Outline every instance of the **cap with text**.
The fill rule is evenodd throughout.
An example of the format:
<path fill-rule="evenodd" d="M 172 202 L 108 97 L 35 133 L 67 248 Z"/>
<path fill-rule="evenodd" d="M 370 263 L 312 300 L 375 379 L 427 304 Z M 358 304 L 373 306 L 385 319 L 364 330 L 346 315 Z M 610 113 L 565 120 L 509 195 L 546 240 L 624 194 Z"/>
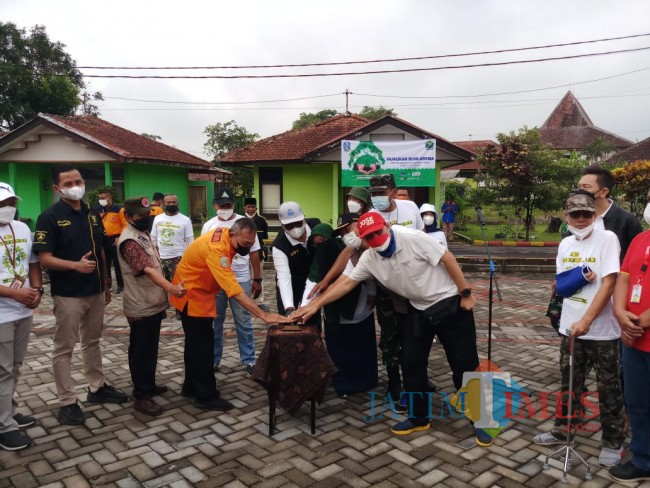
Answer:
<path fill-rule="evenodd" d="M 382 229 L 385 225 L 385 221 L 379 213 L 375 212 L 367 212 L 359 217 L 359 220 L 357 224 L 357 230 L 359 234 L 359 237 L 363 238 L 369 234 L 377 231 Z"/>

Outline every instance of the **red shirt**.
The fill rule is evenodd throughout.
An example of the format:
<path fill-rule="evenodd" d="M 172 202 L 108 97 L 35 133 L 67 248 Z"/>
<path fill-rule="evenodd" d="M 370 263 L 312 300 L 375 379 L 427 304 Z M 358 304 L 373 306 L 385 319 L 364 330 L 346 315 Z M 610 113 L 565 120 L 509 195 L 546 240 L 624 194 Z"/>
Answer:
<path fill-rule="evenodd" d="M 627 301 L 627 310 L 638 316 L 643 312 L 650 308 L 650 269 L 644 273 L 640 268 L 645 264 L 650 268 L 650 230 L 637 235 L 630 244 L 621 267 L 621 272 L 629 273 L 629 285 Z M 643 336 L 635 340 L 631 347 L 650 353 L 650 329 L 646 329 Z M 642 285 L 642 290 L 639 303 L 632 303 L 630 300 L 633 287 L 639 283 Z"/>

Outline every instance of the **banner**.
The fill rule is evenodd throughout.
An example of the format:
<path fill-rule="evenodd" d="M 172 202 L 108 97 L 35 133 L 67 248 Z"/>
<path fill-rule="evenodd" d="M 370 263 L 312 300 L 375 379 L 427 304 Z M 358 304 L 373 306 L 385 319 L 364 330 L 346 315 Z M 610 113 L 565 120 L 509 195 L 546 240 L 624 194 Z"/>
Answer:
<path fill-rule="evenodd" d="M 391 142 L 373 141 L 361 141 L 343 140 L 341 144 L 341 160 L 342 164 L 341 181 L 341 187 L 362 186 L 367 187 L 372 176 L 389 173 L 393 174 L 397 186 L 414 187 L 429 187 L 435 185 L 435 170 L 436 140 L 422 140 Z"/>

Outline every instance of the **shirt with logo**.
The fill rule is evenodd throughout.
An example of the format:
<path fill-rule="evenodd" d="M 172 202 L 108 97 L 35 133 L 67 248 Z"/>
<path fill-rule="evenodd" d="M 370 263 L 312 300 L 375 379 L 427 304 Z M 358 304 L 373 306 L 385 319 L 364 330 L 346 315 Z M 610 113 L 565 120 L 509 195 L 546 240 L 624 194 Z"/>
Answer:
<path fill-rule="evenodd" d="M 12 221 L 11 223 L 0 227 L 0 237 L 5 244 L 0 243 L 0 285 L 9 287 L 18 275 L 25 280 L 21 287 L 30 288 L 29 275 L 29 264 L 38 262 L 38 258 L 32 253 L 32 237 L 29 227 L 24 223 L 17 221 Z M 9 297 L 0 297 L 0 323 L 6 323 L 32 316 L 33 310 Z"/>
<path fill-rule="evenodd" d="M 644 264 L 650 269 L 650 230 L 637 235 L 632 241 L 625 256 L 623 263 L 621 267 L 621 273 L 629 273 L 629 284 L 627 300 L 627 310 L 638 316 L 650 308 L 650 278 L 648 269 L 644 272 L 642 268 Z M 647 328 L 642 336 L 636 339 L 632 345 L 633 348 L 646 352 L 650 352 L 650 328 Z M 631 300 L 634 287 L 639 284 L 641 285 L 641 291 L 638 303 L 635 303 Z"/>
<path fill-rule="evenodd" d="M 618 273 L 620 269 L 620 245 L 617 237 L 613 232 L 595 228 L 587 239 L 578 240 L 573 236 L 565 237 L 560 244 L 556 261 L 557 274 L 577 267 L 588 265 L 597 277 L 595 281 L 585 285 L 573 295 L 563 300 L 559 333 L 568 336 L 570 326 L 581 319 L 589 308 L 602 285 L 602 278 L 609 275 Z M 620 329 L 613 313 L 613 302 L 611 297 L 601 312 L 593 321 L 587 334 L 578 338 L 582 340 L 613 340 L 620 337 Z"/>
<path fill-rule="evenodd" d="M 151 234 L 152 240 L 157 244 L 161 259 L 170 259 L 182 256 L 186 248 L 193 240 L 193 229 L 191 221 L 188 217 L 180 213 L 170 216 L 164 213 L 157 215 L 154 219 Z"/>
<path fill-rule="evenodd" d="M 415 202 L 403 200 L 393 200 L 397 207 L 392 211 L 381 212 L 376 209 L 372 209 L 381 215 L 384 219 L 392 225 L 397 225 L 408 228 L 419 230 L 424 230 L 424 225 L 418 208 Z"/>

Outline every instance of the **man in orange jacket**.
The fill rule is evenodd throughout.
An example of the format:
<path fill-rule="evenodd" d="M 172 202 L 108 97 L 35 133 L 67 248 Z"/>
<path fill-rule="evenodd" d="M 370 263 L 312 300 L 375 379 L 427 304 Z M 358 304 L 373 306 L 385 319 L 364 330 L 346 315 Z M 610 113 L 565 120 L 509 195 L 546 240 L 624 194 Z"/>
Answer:
<path fill-rule="evenodd" d="M 180 313 L 185 336 L 184 360 L 185 364 L 185 378 L 181 393 L 185 397 L 195 397 L 194 405 L 205 410 L 225 411 L 232 408 L 232 404 L 220 397 L 213 370 L 214 336 L 212 326 L 216 313 L 215 295 L 223 289 L 227 296 L 238 301 L 241 306 L 266 323 L 289 323 L 289 319 L 276 313 L 265 312 L 242 290 L 231 268 L 232 257 L 236 254 L 246 256 L 257 239 L 255 223 L 246 217 L 236 221 L 230 229 L 218 228 L 201 236 L 188 247 L 178 265 L 172 283 L 177 284 L 183 282 L 187 293 L 181 297 L 170 296 L 170 302 Z"/>
<path fill-rule="evenodd" d="M 121 205 L 115 204 L 113 200 L 113 196 L 110 190 L 106 189 L 98 192 L 99 204 L 95 209 L 102 221 L 107 239 L 104 240 L 104 251 L 106 258 L 106 265 L 108 273 L 109 288 L 111 284 L 111 264 L 114 264 L 117 287 L 116 293 L 122 293 L 124 285 L 120 265 L 118 260 L 116 243 L 127 224 L 123 214 L 124 210 Z"/>

